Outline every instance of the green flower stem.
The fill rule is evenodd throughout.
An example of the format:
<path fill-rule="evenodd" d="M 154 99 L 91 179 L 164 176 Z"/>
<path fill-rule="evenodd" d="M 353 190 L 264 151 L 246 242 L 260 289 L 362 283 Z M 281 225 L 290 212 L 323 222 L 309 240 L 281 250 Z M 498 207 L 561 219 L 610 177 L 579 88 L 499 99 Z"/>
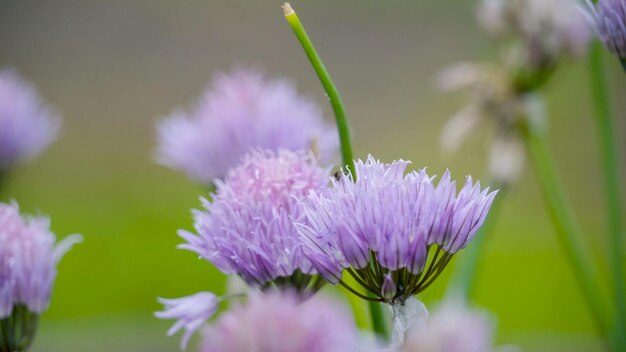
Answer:
<path fill-rule="evenodd" d="M 602 159 L 602 166 L 604 175 L 606 210 L 610 242 L 610 265 L 612 269 L 614 294 L 616 302 L 615 322 L 616 336 L 623 336 L 617 342 L 623 351 L 626 347 L 623 334 L 626 334 L 626 296 L 625 279 L 623 266 L 624 230 L 622 217 L 625 213 L 622 192 L 620 170 L 617 145 L 614 133 L 614 117 L 602 54 L 603 50 L 602 44 L 595 40 L 589 54 L 590 85 L 595 111 L 597 128 L 599 135 L 598 141 Z"/>
<path fill-rule="evenodd" d="M 568 205 L 549 153 L 547 143 L 544 135 L 531 126 L 525 125 L 521 127 L 531 161 L 533 165 L 552 221 L 555 227 L 557 238 L 574 272 L 582 291 L 584 298 L 587 302 L 599 333 L 606 338 L 607 334 L 607 320 L 599 285 L 592 261 L 586 251 L 582 239 L 582 233 Z"/>
<path fill-rule="evenodd" d="M 476 277 L 486 240 L 490 235 L 499 213 L 500 207 L 505 190 L 501 186 L 498 196 L 492 205 L 488 216 L 480 229 L 475 236 L 468 248 L 464 250 L 461 259 L 457 264 L 447 292 L 449 296 L 459 295 L 464 299 L 469 299 L 476 281 Z"/>
<path fill-rule="evenodd" d="M 390 333 L 385 322 L 385 320 L 382 309 L 382 303 L 373 301 L 368 301 L 371 316 L 371 320 L 373 329 L 380 337 L 385 339 L 386 341 L 389 340 Z"/>
<path fill-rule="evenodd" d="M 288 3 L 284 3 L 283 7 L 285 18 L 292 28 L 304 51 L 312 65 L 328 97 L 334 113 L 340 140 L 343 163 L 354 176 L 354 161 L 350 138 L 350 134 L 345 111 L 341 97 L 322 61 L 300 21 L 297 15 Z"/>
<path fill-rule="evenodd" d="M 328 97 L 334 113 L 340 141 L 343 164 L 353 176 L 356 180 L 354 165 L 354 159 L 351 145 L 349 129 L 343 103 L 339 93 L 314 46 L 295 12 L 289 4 L 285 3 L 283 7 L 284 14 L 287 21 L 293 30 L 303 49 L 314 69 Z M 381 336 L 388 337 L 388 332 L 385 326 L 381 309 L 379 303 L 372 302 L 369 306 L 373 324 L 374 331 Z M 362 320 L 363 316 L 362 311 L 362 302 L 354 295 L 348 295 L 357 323 L 361 328 L 368 324 Z M 347 285 L 354 287 L 356 282 L 354 278 L 346 276 L 345 279 Z"/>

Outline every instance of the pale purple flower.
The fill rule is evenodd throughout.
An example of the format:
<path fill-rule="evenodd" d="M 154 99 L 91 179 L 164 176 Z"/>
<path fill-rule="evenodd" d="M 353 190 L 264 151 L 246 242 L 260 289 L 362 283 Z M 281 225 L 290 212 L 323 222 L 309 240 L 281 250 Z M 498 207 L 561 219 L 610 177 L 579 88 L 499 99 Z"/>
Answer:
<path fill-rule="evenodd" d="M 37 155 L 55 139 L 61 121 L 56 112 L 45 105 L 33 86 L 24 80 L 13 70 L 5 69 L 0 71 L 0 172 L 5 171 L 17 163 Z"/>
<path fill-rule="evenodd" d="M 276 151 L 286 149 L 295 151 L 304 150 L 313 150 L 325 164 L 334 162 L 338 149 L 338 137 L 335 127 L 323 120 L 320 108 L 312 101 L 300 95 L 289 81 L 281 79 L 269 80 L 256 71 L 246 70 L 236 70 L 229 73 L 217 75 L 209 88 L 195 105 L 187 111 L 176 111 L 158 125 L 158 136 L 157 159 L 162 164 L 182 171 L 193 179 L 208 184 L 219 178 L 224 177 L 230 169 L 241 162 L 243 156 L 255 147 Z"/>
<path fill-rule="evenodd" d="M 493 350 L 493 324 L 487 314 L 469 308 L 459 301 L 450 301 L 443 304 L 429 316 L 426 324 L 417 324 L 407 332 L 406 341 L 401 352 L 488 352 Z"/>
<path fill-rule="evenodd" d="M 539 128 L 545 121 L 531 121 L 530 116 L 545 116 L 532 114 L 530 100 L 516 91 L 515 77 L 502 67 L 495 65 L 460 63 L 444 70 L 437 75 L 436 80 L 439 87 L 446 91 L 463 89 L 467 91 L 469 98 L 468 104 L 462 108 L 445 123 L 441 136 L 441 145 L 446 153 L 457 151 L 465 139 L 483 127 L 482 121 L 489 120 L 495 128 L 495 135 L 489 146 L 489 163 L 488 168 L 490 179 L 496 184 L 505 186 L 514 184 L 519 178 L 523 171 L 525 162 L 525 151 L 518 131 L 520 123 L 526 123 Z"/>
<path fill-rule="evenodd" d="M 55 245 L 55 237 L 49 228 L 49 220 L 41 217 L 24 218 L 20 215 L 18 206 L 14 203 L 10 204 L 0 203 L 0 319 L 10 316 L 17 305 L 25 305 L 29 311 L 35 314 L 40 314 L 48 307 L 54 282 L 57 274 L 56 266 L 62 257 L 73 245 L 82 240 L 78 234 L 67 237 Z"/>
<path fill-rule="evenodd" d="M 292 352 L 360 352 L 364 351 L 360 344 L 356 327 L 349 313 L 344 307 L 321 296 L 317 296 L 304 302 L 294 294 L 273 292 L 269 294 L 255 294 L 250 296 L 247 304 L 234 306 L 230 311 L 222 315 L 214 325 L 207 328 L 200 352 L 249 352 L 253 351 Z"/>
<path fill-rule="evenodd" d="M 243 163 L 230 171 L 226 179 L 216 181 L 217 190 L 212 201 L 201 199 L 206 211 L 194 211 L 196 234 L 185 231 L 178 232 L 187 242 L 178 247 L 195 252 L 227 274 L 238 274 L 249 284 L 257 287 L 272 284 L 278 286 L 285 285 L 302 290 L 309 288 L 319 289 L 320 280 L 311 276 L 316 273 L 309 260 L 303 255 L 298 233 L 292 221 L 305 221 L 301 201 L 310 191 L 324 188 L 329 183 L 329 170 L 320 167 L 310 153 L 282 150 L 277 152 L 267 151 L 255 151 L 245 157 Z"/>
<path fill-rule="evenodd" d="M 626 59 L 626 0 L 600 0 L 595 4 L 588 0 L 586 0 L 588 11 L 585 13 L 588 17 L 591 24 L 600 38 L 608 49 L 622 60 Z"/>
<path fill-rule="evenodd" d="M 217 310 L 220 299 L 212 293 L 208 292 L 200 292 L 190 296 L 174 299 L 166 299 L 160 298 L 159 302 L 165 306 L 165 310 L 155 313 L 156 317 L 162 319 L 177 319 L 176 323 L 168 330 L 168 337 L 183 329 L 185 330 L 180 344 L 181 350 L 185 349 L 192 335 L 212 317 Z"/>
<path fill-rule="evenodd" d="M 524 63 L 534 69 L 550 69 L 558 59 L 564 56 L 575 57 L 580 57 L 585 54 L 590 35 L 589 27 L 577 9 L 577 3 L 573 0 L 483 0 L 477 11 L 479 22 L 488 33 L 498 36 L 505 34 L 513 34 L 523 49 Z"/>
<path fill-rule="evenodd" d="M 312 192 L 304 207 L 309 224 L 297 223 L 306 247 L 305 253 L 317 271 L 330 282 L 345 285 L 341 279 L 344 268 L 381 301 L 402 303 L 409 297 L 420 292 L 431 284 L 455 253 L 467 245 L 483 222 L 495 196 L 495 192 L 489 193 L 487 189 L 483 190 L 468 177 L 465 185 L 457 195 L 455 183 L 446 172 L 437 186 L 424 170 L 404 174 L 409 162 L 400 160 L 386 165 L 370 156 L 365 162 L 359 160 L 356 164 L 356 183 L 351 175 L 343 176 L 329 188 L 320 192 Z M 437 248 L 427 267 L 427 261 L 429 250 Z M 392 291 L 397 291 L 392 299 L 388 297 Z"/>

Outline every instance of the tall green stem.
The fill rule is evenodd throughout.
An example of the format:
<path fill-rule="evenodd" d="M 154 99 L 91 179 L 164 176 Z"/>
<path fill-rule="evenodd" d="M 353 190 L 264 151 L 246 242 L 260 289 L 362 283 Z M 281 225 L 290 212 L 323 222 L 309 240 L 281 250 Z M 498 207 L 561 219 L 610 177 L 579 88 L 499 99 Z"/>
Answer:
<path fill-rule="evenodd" d="M 598 331 L 602 336 L 607 337 L 607 320 L 599 285 L 592 261 L 583 244 L 583 237 L 580 229 L 567 202 L 551 158 L 548 151 L 547 143 L 543 134 L 531 126 L 523 125 L 522 129 L 531 161 L 532 161 L 552 221 L 555 227 L 557 238 L 574 272 L 582 291 L 583 295 L 589 306 Z"/>
<path fill-rule="evenodd" d="M 372 301 L 368 301 L 372 322 L 372 326 L 374 331 L 381 337 L 388 341 L 389 338 L 389 331 L 386 325 L 382 309 L 382 303 Z"/>
<path fill-rule="evenodd" d="M 340 141 L 343 164 L 353 176 L 356 180 L 356 175 L 354 167 L 354 159 L 351 144 L 349 129 L 343 103 L 340 95 L 313 44 L 305 30 L 297 15 L 288 3 L 284 3 L 283 7 L 285 18 L 293 30 L 303 49 L 314 69 L 328 97 L 334 113 Z M 388 336 L 384 323 L 380 304 L 374 302 L 370 302 L 370 311 L 373 323 L 374 331 L 383 336 Z M 363 318 L 361 301 L 354 295 L 348 295 L 356 320 L 360 327 L 368 326 L 367 322 L 359 321 Z M 346 277 L 347 284 L 354 283 L 353 277 Z"/>
<path fill-rule="evenodd" d="M 283 6 L 285 17 L 292 28 L 304 51 L 312 65 L 328 97 L 334 113 L 340 140 L 343 163 L 354 176 L 356 176 L 354 172 L 354 161 L 350 138 L 350 134 L 343 102 L 339 93 L 315 48 L 295 12 L 287 2 Z"/>
<path fill-rule="evenodd" d="M 496 219 L 499 213 L 500 205 L 502 201 L 503 189 L 500 189 L 500 193 L 492 205 L 488 216 L 480 229 L 476 234 L 469 247 L 465 249 L 463 255 L 458 262 L 448 290 L 448 295 L 461 295 L 464 299 L 468 299 L 471 295 L 476 279 L 476 275 L 480 261 L 481 255 L 484 249 L 484 245 L 492 230 Z"/>
<path fill-rule="evenodd" d="M 592 45 L 589 55 L 590 85 L 595 111 L 595 120 L 599 136 L 598 141 L 601 154 L 605 190 L 606 210 L 610 241 L 610 265 L 612 269 L 614 294 L 617 309 L 615 313 L 615 333 L 622 350 L 626 350 L 626 346 L 623 335 L 626 334 L 626 294 L 624 270 L 623 268 L 624 230 L 622 219 L 624 212 L 618 151 L 614 133 L 614 115 L 611 102 L 610 91 L 607 84 L 605 68 L 603 61 L 603 47 L 599 41 L 595 41 Z"/>

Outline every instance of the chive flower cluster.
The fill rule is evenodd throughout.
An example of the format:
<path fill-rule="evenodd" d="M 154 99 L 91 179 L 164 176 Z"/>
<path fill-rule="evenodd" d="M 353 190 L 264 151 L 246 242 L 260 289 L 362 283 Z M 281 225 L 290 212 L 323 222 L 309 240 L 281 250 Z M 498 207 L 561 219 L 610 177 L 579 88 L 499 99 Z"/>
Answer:
<path fill-rule="evenodd" d="M 265 294 L 256 293 L 251 295 L 245 304 L 236 304 L 231 310 L 220 316 L 215 324 L 206 328 L 199 352 L 245 351 L 300 352 L 364 352 L 369 350 L 361 346 L 356 327 L 349 313 L 344 307 L 324 297 L 318 296 L 304 302 L 293 292 L 274 292 Z"/>
<path fill-rule="evenodd" d="M 217 189 L 211 200 L 202 199 L 205 211 L 194 211 L 196 234 L 186 231 L 180 231 L 180 236 L 187 241 L 179 247 L 195 252 L 227 274 L 239 275 L 250 285 L 255 287 L 288 286 L 302 291 L 319 289 L 324 281 L 313 277 L 316 273 L 311 263 L 303 254 L 303 248 L 293 221 L 305 221 L 301 200 L 310 192 L 320 190 L 328 184 L 329 170 L 318 166 L 316 158 L 310 153 L 282 150 L 277 152 L 256 150 L 245 157 L 243 163 L 231 170 L 225 180 L 216 182 Z"/>
<path fill-rule="evenodd" d="M 10 204 L 0 203 L 0 322 L 3 332 L 0 338 L 0 350 L 19 351 L 27 349 L 33 338 L 36 331 L 38 316 L 47 309 L 50 301 L 53 286 L 57 273 L 56 266 L 65 253 L 76 243 L 82 239 L 79 235 L 72 235 L 55 244 L 55 235 L 50 232 L 48 219 L 41 217 L 33 217 L 27 218 L 21 216 L 17 204 Z"/>
<path fill-rule="evenodd" d="M 330 187 L 318 193 L 312 193 L 304 206 L 309 224 L 298 222 L 298 228 L 306 245 L 305 255 L 309 258 L 318 272 L 331 283 L 339 283 L 365 299 L 376 300 L 393 304 L 401 304 L 410 297 L 421 292 L 429 286 L 444 269 L 454 254 L 466 246 L 470 242 L 485 219 L 496 193 L 481 188 L 479 182 L 473 183 L 470 177 L 457 195 L 455 182 L 451 180 L 449 172 L 445 173 L 436 186 L 425 170 L 404 173 L 409 162 L 400 160 L 386 165 L 371 156 L 364 162 L 359 160 L 356 164 L 356 175 L 348 174 L 334 181 Z M 342 280 L 344 270 L 376 298 L 370 298 L 361 294 Z"/>
<path fill-rule="evenodd" d="M 321 109 L 312 101 L 298 94 L 292 83 L 283 79 L 266 79 L 261 73 L 247 69 L 238 69 L 231 72 L 217 75 L 197 103 L 186 111 L 176 111 L 157 125 L 157 135 L 158 145 L 155 157 L 160 163 L 177 170 L 181 170 L 192 179 L 207 184 L 212 184 L 215 180 L 226 176 L 229 170 L 239 164 L 244 156 L 253 149 L 258 148 L 275 151 L 286 149 L 294 151 L 313 150 L 322 162 L 331 163 L 335 161 L 338 148 L 338 138 L 333 126 L 323 121 Z"/>
<path fill-rule="evenodd" d="M 15 71 L 8 69 L 0 70 L 0 174 L 6 172 L 16 164 L 37 155 L 55 139 L 61 122 L 56 112 L 45 104 L 33 86 L 21 78 Z"/>

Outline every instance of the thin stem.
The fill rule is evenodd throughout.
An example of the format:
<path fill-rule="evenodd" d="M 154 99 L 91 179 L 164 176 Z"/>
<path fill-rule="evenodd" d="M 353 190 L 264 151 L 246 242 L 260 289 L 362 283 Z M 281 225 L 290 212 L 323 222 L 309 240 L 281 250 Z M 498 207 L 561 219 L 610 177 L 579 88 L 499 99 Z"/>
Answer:
<path fill-rule="evenodd" d="M 389 340 L 389 331 L 386 326 L 382 309 L 381 303 L 372 301 L 369 301 L 369 305 L 372 321 L 373 329 L 378 336 L 382 338 L 386 341 Z"/>
<path fill-rule="evenodd" d="M 501 199 L 503 195 L 503 187 L 499 187 L 501 192 L 492 205 L 490 211 L 481 228 L 476 234 L 469 247 L 465 250 L 461 259 L 456 266 L 448 292 L 449 295 L 460 295 L 467 300 L 471 296 L 472 290 L 475 284 L 478 269 L 487 238 L 491 233 L 500 208 Z"/>
<path fill-rule="evenodd" d="M 574 272 L 582 291 L 584 297 L 587 302 L 599 333 L 604 337 L 607 338 L 606 312 L 604 311 L 603 300 L 600 294 L 600 287 L 589 254 L 585 251 L 585 247 L 582 241 L 582 233 L 569 207 L 554 168 L 554 164 L 549 155 L 546 140 L 537 130 L 527 126 L 521 127 L 530 158 L 534 166 L 549 213 L 556 230 L 557 238 Z"/>
<path fill-rule="evenodd" d="M 604 176 L 606 210 L 610 241 L 610 265 L 612 269 L 614 295 L 616 302 L 615 325 L 617 341 L 623 350 L 626 350 L 624 338 L 618 337 L 626 333 L 626 291 L 623 264 L 623 236 L 624 230 L 622 219 L 624 212 L 624 203 L 623 203 L 618 149 L 614 133 L 615 127 L 613 121 L 615 117 L 612 107 L 610 93 L 608 86 L 602 52 L 603 48 L 599 41 L 594 41 L 589 54 L 590 83 L 595 111 L 597 128 L 599 135 L 598 141 L 602 159 L 602 165 Z"/>
<path fill-rule="evenodd" d="M 303 49 L 314 69 L 326 93 L 332 107 L 334 113 L 340 140 L 343 163 L 355 178 L 353 155 L 348 124 L 344 107 L 341 97 L 329 74 L 309 37 L 295 12 L 292 8 L 289 3 L 285 3 L 283 7 L 285 18 L 292 28 Z"/>

